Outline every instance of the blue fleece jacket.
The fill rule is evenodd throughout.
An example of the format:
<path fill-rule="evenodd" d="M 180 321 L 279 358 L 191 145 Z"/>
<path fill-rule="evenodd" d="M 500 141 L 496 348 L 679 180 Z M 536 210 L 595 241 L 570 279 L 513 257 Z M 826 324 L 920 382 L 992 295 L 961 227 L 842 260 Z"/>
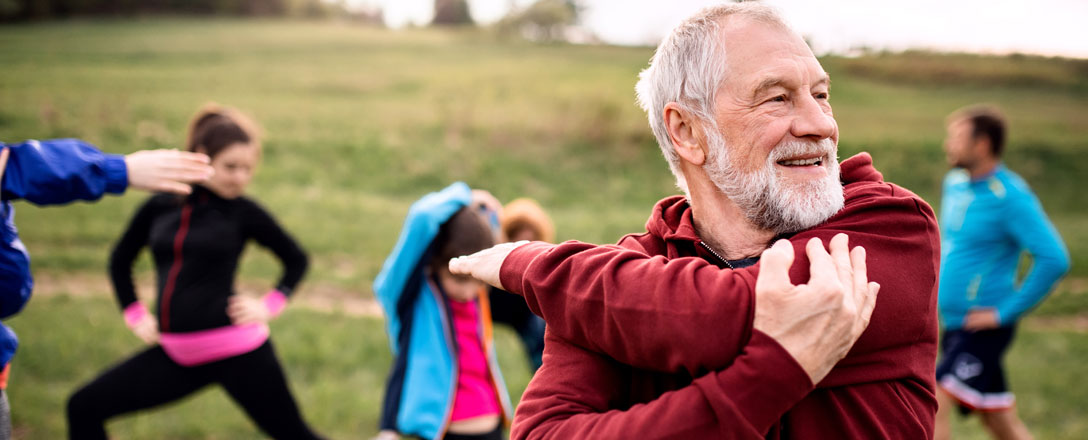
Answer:
<path fill-rule="evenodd" d="M 18 313 L 29 299 L 33 285 L 27 249 L 19 239 L 14 220 L 15 211 L 11 200 L 23 199 L 38 205 L 64 204 L 76 200 L 96 200 L 106 193 L 122 193 L 127 186 L 128 176 L 123 156 L 103 153 L 91 145 L 77 139 L 61 139 L 42 141 L 31 140 L 18 144 L 5 144 L 0 141 L 0 148 L 10 150 L 0 189 L 0 253 L 0 318 L 6 318 Z M 15 334 L 7 327 L 0 323 L 0 369 L 9 362 L 18 344 Z"/>
<path fill-rule="evenodd" d="M 1045 297 L 1070 267 L 1069 254 L 1057 231 L 1048 219 L 1035 195 L 1023 179 L 1000 164 L 993 174 L 973 181 L 965 170 L 952 170 L 944 179 L 940 221 L 942 237 L 942 253 L 939 288 L 939 309 L 944 326 L 949 329 L 961 328 L 966 315 L 971 309 L 988 307 L 996 309 L 1001 325 L 1010 325 Z M 1015 280 L 1021 255 L 1026 250 L 1032 258 L 1032 267 L 1018 284 Z"/>
<path fill-rule="evenodd" d="M 437 440 L 443 437 L 448 426 L 457 384 L 457 356 L 450 314 L 447 304 L 437 285 L 428 279 L 424 268 L 429 260 L 432 246 L 441 226 L 460 209 L 471 203 L 471 190 L 465 183 L 457 182 L 438 192 L 427 195 L 412 205 L 393 251 L 386 260 L 373 285 L 376 298 L 383 308 L 394 361 L 387 383 L 380 424 L 382 429 L 393 429 L 405 435 Z M 492 383 L 498 393 L 505 419 L 511 414 L 509 398 L 498 367 L 493 347 L 488 342 L 486 351 Z M 490 317 L 481 314 L 481 339 L 487 339 Z M 485 294 L 476 301 L 487 301 Z"/>

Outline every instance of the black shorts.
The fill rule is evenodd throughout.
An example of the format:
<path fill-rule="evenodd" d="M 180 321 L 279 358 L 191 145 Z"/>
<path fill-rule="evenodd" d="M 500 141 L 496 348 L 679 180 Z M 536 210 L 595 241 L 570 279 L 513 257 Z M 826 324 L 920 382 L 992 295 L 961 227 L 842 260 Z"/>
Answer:
<path fill-rule="evenodd" d="M 1011 408 L 1014 403 L 1014 396 L 1008 389 L 1002 365 L 1004 354 L 1011 342 L 1015 332 L 1015 325 L 995 329 L 972 332 L 960 329 L 945 331 L 942 337 L 942 358 L 937 367 L 937 378 L 939 386 L 959 402 L 961 412 L 966 413 L 973 411 L 996 411 Z"/>

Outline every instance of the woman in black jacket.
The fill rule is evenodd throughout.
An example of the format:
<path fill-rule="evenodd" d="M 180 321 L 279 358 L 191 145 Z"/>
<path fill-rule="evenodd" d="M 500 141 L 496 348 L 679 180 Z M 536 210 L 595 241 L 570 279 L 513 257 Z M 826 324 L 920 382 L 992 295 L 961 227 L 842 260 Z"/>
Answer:
<path fill-rule="evenodd" d="M 152 347 L 108 370 L 72 395 L 67 410 L 70 439 L 106 438 L 104 424 L 110 417 L 175 401 L 213 383 L 221 385 L 266 434 L 274 438 L 318 438 L 305 423 L 292 396 L 270 340 L 267 321 L 277 316 L 306 271 L 307 255 L 261 206 L 243 195 L 253 175 L 261 152 L 255 129 L 245 116 L 231 109 L 210 105 L 201 110 L 190 125 L 188 150 L 210 155 L 215 175 L 187 196 L 154 195 L 140 208 L 112 252 L 110 263 L 111 280 L 128 326 Z M 241 254 L 250 239 L 273 251 L 285 269 L 275 288 L 261 299 L 234 294 L 234 278 Z M 137 298 L 132 279 L 132 266 L 141 248 L 150 247 L 158 280 L 158 301 L 154 316 Z"/>

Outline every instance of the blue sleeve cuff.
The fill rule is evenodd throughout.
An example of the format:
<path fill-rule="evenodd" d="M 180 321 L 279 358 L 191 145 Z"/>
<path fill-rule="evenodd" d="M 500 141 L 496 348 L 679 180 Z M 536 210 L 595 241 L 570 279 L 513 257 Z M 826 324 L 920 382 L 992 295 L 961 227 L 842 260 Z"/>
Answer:
<path fill-rule="evenodd" d="M 124 192 L 128 186 L 128 179 L 127 166 L 123 155 L 106 154 L 103 166 L 106 177 L 106 184 L 105 191 L 114 194 L 120 194 Z"/>

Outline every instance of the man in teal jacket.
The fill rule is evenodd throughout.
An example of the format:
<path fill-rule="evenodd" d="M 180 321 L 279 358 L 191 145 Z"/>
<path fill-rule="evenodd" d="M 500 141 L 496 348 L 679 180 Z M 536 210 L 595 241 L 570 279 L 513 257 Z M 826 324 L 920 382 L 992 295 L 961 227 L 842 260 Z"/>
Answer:
<path fill-rule="evenodd" d="M 950 115 L 945 148 L 949 164 L 955 167 L 944 179 L 940 220 L 942 239 L 942 255 L 939 290 L 939 308 L 945 331 L 942 337 L 942 358 L 937 367 L 940 407 L 937 418 L 936 439 L 948 438 L 948 417 L 957 404 L 962 412 L 979 411 L 983 423 L 995 438 L 1031 438 L 1030 434 L 1016 414 L 1013 395 L 1008 391 L 1001 363 L 1020 318 L 1047 295 L 1069 268 L 1069 256 L 1060 236 L 1043 211 L 1039 202 L 1024 180 L 1003 165 L 1001 157 L 1005 142 L 1006 122 L 996 108 L 970 107 Z M 1032 268 L 1017 285 L 1016 277 L 1020 256 L 1026 250 L 1032 257 Z"/>

